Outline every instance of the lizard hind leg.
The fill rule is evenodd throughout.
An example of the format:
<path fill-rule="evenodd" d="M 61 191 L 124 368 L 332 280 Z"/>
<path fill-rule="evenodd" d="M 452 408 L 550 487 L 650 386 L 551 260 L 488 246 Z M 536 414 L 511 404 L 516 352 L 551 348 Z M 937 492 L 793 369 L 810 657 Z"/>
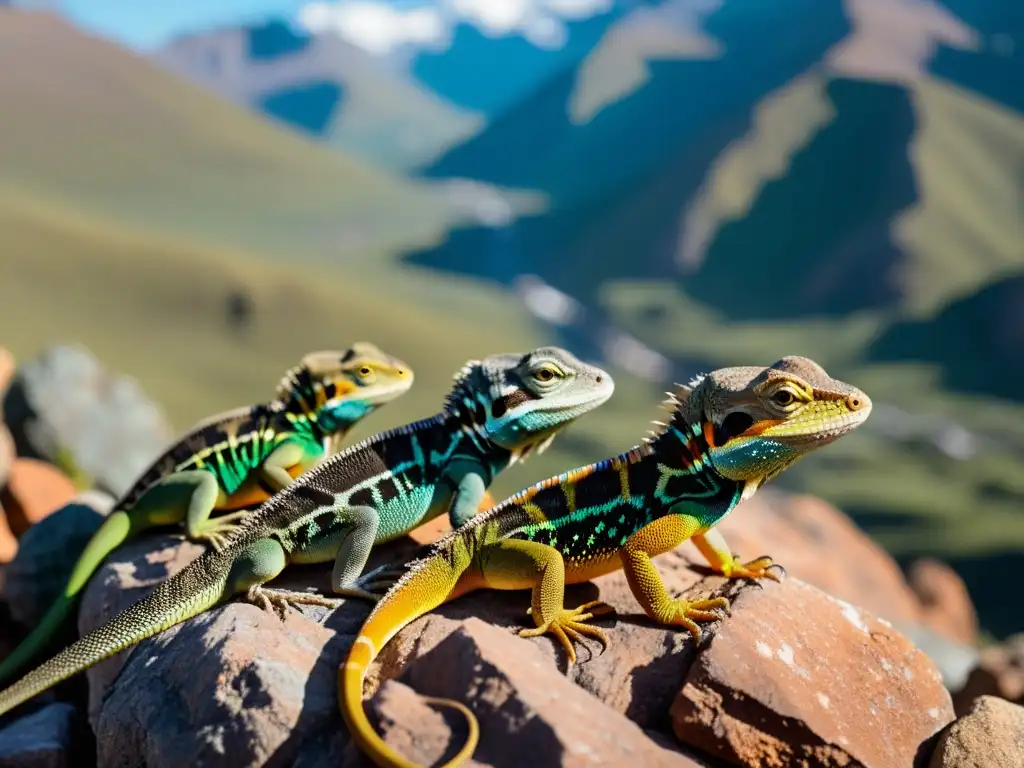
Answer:
<path fill-rule="evenodd" d="M 587 623 L 595 617 L 614 613 L 614 608 L 600 601 L 592 601 L 573 609 L 564 608 L 565 567 L 561 554 L 554 548 L 535 542 L 516 540 L 502 540 L 486 546 L 481 558 L 483 579 L 488 587 L 494 589 L 515 589 L 532 588 L 532 596 L 530 614 L 536 624 L 536 628 L 520 630 L 520 636 L 530 638 L 550 633 L 566 652 L 570 665 L 576 662 L 575 644 L 585 636 L 597 639 L 606 647 L 609 641 L 604 631 Z"/>
<path fill-rule="evenodd" d="M 263 585 L 279 575 L 285 568 L 288 562 L 286 552 L 279 542 L 269 537 L 252 542 L 236 555 L 230 569 L 227 584 L 227 594 L 244 594 L 247 601 L 285 620 L 289 602 L 299 602 L 293 597 L 303 593 L 291 593 L 283 591 L 263 589 Z"/>

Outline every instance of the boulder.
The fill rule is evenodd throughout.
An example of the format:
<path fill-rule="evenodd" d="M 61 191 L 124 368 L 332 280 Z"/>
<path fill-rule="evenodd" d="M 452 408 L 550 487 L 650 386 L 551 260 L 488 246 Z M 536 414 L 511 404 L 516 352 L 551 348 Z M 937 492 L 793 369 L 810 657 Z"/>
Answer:
<path fill-rule="evenodd" d="M 963 685 L 954 695 L 955 708 L 959 716 L 969 712 L 976 699 L 985 696 L 995 696 L 1024 706 L 1024 633 L 1008 637 L 1001 643 L 983 648 L 980 653 L 977 665 L 972 669 Z"/>
<path fill-rule="evenodd" d="M 9 563 L 15 557 L 18 547 L 18 541 L 8 524 L 7 519 L 2 506 L 0 506 L 0 565 Z M 0 588 L 0 599 L 3 595 L 3 590 Z"/>
<path fill-rule="evenodd" d="M 51 464 L 40 460 L 28 458 L 17 458 L 12 465 L 8 482 L 0 497 L 9 527 L 16 538 L 20 538 L 31 527 L 71 500 L 77 492 L 73 483 Z"/>
<path fill-rule="evenodd" d="M 94 764 L 90 757 L 86 757 L 91 750 L 87 731 L 83 727 L 81 715 L 72 705 L 62 702 L 55 702 L 42 707 L 0 729 L 0 768 L 78 768 Z"/>
<path fill-rule="evenodd" d="M 895 560 L 879 545 L 869 537 L 843 512 L 822 499 L 807 494 L 790 494 L 767 488 L 742 504 L 718 526 L 733 550 L 746 560 L 767 553 L 783 565 L 788 573 L 836 597 L 863 608 L 893 623 L 918 623 L 929 627 L 952 641 L 970 644 L 977 642 L 977 617 L 964 583 L 953 570 L 933 559 L 919 563 L 910 571 L 914 582 L 910 584 Z M 690 548 L 695 562 L 702 562 L 700 554 Z"/>
<path fill-rule="evenodd" d="M 741 766 L 859 765 L 871 768 L 912 765 L 926 741 L 954 718 L 951 700 L 932 662 L 887 622 L 792 577 L 782 585 L 768 582 L 761 591 L 745 590 L 735 599 L 733 616 L 722 624 L 713 640 L 692 665 L 671 710 L 674 730 L 680 739 Z"/>
<path fill-rule="evenodd" d="M 78 495 L 72 500 L 28 529 L 21 538 L 17 555 L 6 569 L 6 594 L 12 618 L 26 628 L 34 627 L 42 618 L 51 603 L 64 588 L 76 560 L 113 505 L 113 497 L 98 491 L 88 491 Z"/>
<path fill-rule="evenodd" d="M 978 640 L 979 621 L 976 611 L 963 580 L 950 566 L 932 558 L 925 558 L 913 562 L 909 567 L 907 577 L 911 588 L 917 596 L 921 606 L 921 621 L 952 640 L 965 644 L 975 644 Z"/>
<path fill-rule="evenodd" d="M 687 767 L 707 765 L 681 753 L 678 747 L 667 748 L 649 737 L 638 725 L 562 675 L 538 647 L 478 618 L 470 618 L 429 652 L 418 657 L 402 677 L 422 693 L 469 703 L 481 726 L 481 739 L 473 757 L 489 765 L 528 765 L 544 768 L 559 766 L 619 766 L 628 764 Z M 388 705 L 380 708 L 391 721 L 402 723 L 404 711 L 417 712 L 408 696 L 397 696 L 391 687 L 399 684 L 388 682 L 377 698 Z M 445 754 L 415 748 L 420 745 L 414 737 L 405 756 L 427 759 Z M 459 732 L 452 746 L 456 751 L 466 736 Z"/>
<path fill-rule="evenodd" d="M 929 768 L 1008 768 L 1012 766 L 1024 766 L 1024 707 L 1014 704 L 993 696 L 981 696 L 973 702 L 970 711 L 954 723 L 941 735 L 932 757 Z"/>
<path fill-rule="evenodd" d="M 62 468 L 79 488 L 96 487 L 115 496 L 122 495 L 169 443 L 174 434 L 163 413 L 145 394 L 134 379 L 108 373 L 84 346 L 52 346 L 35 358 L 20 365 L 3 401 L 4 417 L 14 436 L 19 455 L 45 460 Z"/>
<path fill-rule="evenodd" d="M 12 436 L 4 421 L 2 412 L 0 412 L 0 490 L 6 486 L 12 465 L 16 455 L 15 444 Z M 13 355 L 5 347 L 0 347 L 0 399 L 1 401 L 14 374 L 15 366 Z"/>

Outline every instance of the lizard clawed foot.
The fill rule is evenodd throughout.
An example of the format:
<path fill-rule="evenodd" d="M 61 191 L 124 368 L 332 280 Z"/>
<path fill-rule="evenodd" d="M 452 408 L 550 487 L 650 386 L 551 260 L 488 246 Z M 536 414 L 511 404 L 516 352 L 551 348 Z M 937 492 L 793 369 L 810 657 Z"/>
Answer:
<path fill-rule="evenodd" d="M 688 601 L 680 598 L 672 601 L 673 612 L 663 623 L 685 627 L 689 631 L 694 640 L 695 644 L 699 644 L 702 637 L 702 631 L 696 621 L 716 621 L 721 619 L 722 615 L 716 612 L 716 608 L 728 616 L 730 608 L 729 600 L 723 597 L 718 597 Z"/>
<path fill-rule="evenodd" d="M 734 558 L 733 563 L 722 572 L 728 578 L 744 578 L 756 581 L 765 578 L 780 582 L 786 573 L 785 569 L 781 564 L 775 563 L 770 556 L 762 556 L 745 564 L 741 564 Z M 781 572 L 781 576 L 772 572 L 772 569 L 777 569 Z"/>
<path fill-rule="evenodd" d="M 372 602 L 378 602 L 406 571 L 406 567 L 385 564 L 363 574 L 352 583 L 333 588 L 336 594 L 368 600 Z"/>
<path fill-rule="evenodd" d="M 571 664 L 576 663 L 576 655 L 573 643 L 582 641 L 583 635 L 598 639 L 605 648 L 609 644 L 605 632 L 584 622 L 594 617 L 614 613 L 614 608 L 600 601 L 591 601 L 573 609 L 562 609 L 551 619 L 533 629 L 524 629 L 519 631 L 520 637 L 535 637 L 548 633 L 552 634 L 563 647 Z"/>
<path fill-rule="evenodd" d="M 246 599 L 266 611 L 276 614 L 282 621 L 286 620 L 288 610 L 299 604 L 315 605 L 330 608 L 336 608 L 341 601 L 331 599 L 318 594 L 293 591 L 289 590 L 268 589 L 256 584 L 246 592 Z"/>
<path fill-rule="evenodd" d="M 240 511 L 209 520 L 206 527 L 190 536 L 193 540 L 208 542 L 216 552 L 220 552 L 224 547 L 229 536 L 241 526 L 239 522 L 248 512 Z"/>

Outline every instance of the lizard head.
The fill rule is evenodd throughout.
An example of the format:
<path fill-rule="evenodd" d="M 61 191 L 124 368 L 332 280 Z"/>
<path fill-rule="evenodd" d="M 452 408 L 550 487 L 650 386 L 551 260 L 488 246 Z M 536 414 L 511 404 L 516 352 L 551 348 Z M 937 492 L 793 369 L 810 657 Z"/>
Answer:
<path fill-rule="evenodd" d="M 830 377 L 820 365 L 806 357 L 788 356 L 767 367 L 746 367 L 724 368 L 697 378 L 678 393 L 677 413 L 687 425 L 699 425 L 708 444 L 710 462 L 720 474 L 730 479 L 762 484 L 805 455 L 836 440 L 860 426 L 871 413 L 872 403 L 865 393 L 850 385 Z"/>
<path fill-rule="evenodd" d="M 289 371 L 279 386 L 278 398 L 315 417 L 324 433 L 333 433 L 345 430 L 377 408 L 406 393 L 412 386 L 414 379 L 413 371 L 406 363 L 387 354 L 371 343 L 357 342 L 344 351 L 317 351 L 306 354 L 298 366 Z"/>
<path fill-rule="evenodd" d="M 607 371 L 583 362 L 567 351 L 558 347 L 544 346 L 523 354 L 498 354 L 467 364 L 457 376 L 446 406 L 446 412 L 468 415 L 475 427 L 493 443 L 512 452 L 514 460 L 523 458 L 535 449 L 538 453 L 546 449 L 560 429 L 607 401 L 614 392 L 614 381 Z"/>

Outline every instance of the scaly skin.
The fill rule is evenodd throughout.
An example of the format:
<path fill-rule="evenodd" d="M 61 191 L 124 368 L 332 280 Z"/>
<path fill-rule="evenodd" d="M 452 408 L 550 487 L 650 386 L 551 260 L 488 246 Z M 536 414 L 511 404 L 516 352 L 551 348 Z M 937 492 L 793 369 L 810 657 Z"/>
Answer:
<path fill-rule="evenodd" d="M 468 364 L 458 375 L 443 411 L 436 416 L 381 433 L 329 458 L 301 476 L 246 517 L 219 550 L 209 550 L 149 594 L 0 693 L 0 716 L 45 689 L 144 639 L 240 594 L 263 608 L 283 612 L 288 603 L 333 605 L 337 602 L 315 594 L 265 589 L 261 586 L 278 575 L 288 564 L 333 562 L 332 585 L 336 593 L 373 596 L 359 580 L 372 546 L 397 538 L 446 511 L 455 527 L 472 519 L 493 476 L 532 451 L 544 449 L 562 428 L 609 399 L 615 386 L 605 371 L 585 364 L 563 350 L 548 346 L 524 355 L 497 355 Z"/>
<path fill-rule="evenodd" d="M 550 478 L 513 496 L 436 542 L 427 558 L 412 563 L 369 615 L 339 673 L 339 703 L 346 725 L 358 745 L 377 765 L 389 768 L 416 768 L 415 764 L 390 750 L 369 724 L 362 705 L 364 675 L 380 650 L 407 624 L 444 603 L 478 589 L 532 590 L 531 611 L 536 628 L 520 631 L 521 636 L 553 635 L 574 664 L 574 643 L 586 635 L 608 643 L 603 631 L 587 623 L 593 617 L 613 610 L 598 600 L 572 609 L 564 607 L 564 586 L 624 569 L 630 589 L 649 618 L 660 624 L 683 627 L 699 642 L 702 632 L 697 622 L 719 618 L 716 609 L 728 610 L 725 597 L 687 601 L 670 596 L 651 560 L 691 538 L 715 570 L 730 578 L 777 578 L 771 558 L 764 556 L 746 564 L 737 561 L 715 526 L 741 501 L 799 458 L 853 430 L 867 418 L 872 405 L 864 393 L 831 377 L 811 359 L 789 356 L 766 368 L 723 368 L 681 387 L 669 402 L 674 417 L 658 434 L 620 455 Z M 449 767 L 470 758 L 480 733 L 473 714 L 459 702 L 431 699 L 431 703 L 458 709 L 470 722 L 470 736 Z"/>
<path fill-rule="evenodd" d="M 152 527 L 183 524 L 189 539 L 209 542 L 217 549 L 248 509 L 261 503 L 326 456 L 337 452 L 340 442 L 358 421 L 409 390 L 415 377 L 409 366 L 369 343 L 359 341 L 346 351 L 322 351 L 308 354 L 281 379 L 274 401 L 224 412 L 200 422 L 168 448 L 133 485 L 91 539 L 75 565 L 64 590 L 29 636 L 0 664 L 0 681 L 8 679 L 47 646 L 66 618 L 92 574 L 116 547 Z M 212 519 L 213 512 L 238 511 Z"/>

